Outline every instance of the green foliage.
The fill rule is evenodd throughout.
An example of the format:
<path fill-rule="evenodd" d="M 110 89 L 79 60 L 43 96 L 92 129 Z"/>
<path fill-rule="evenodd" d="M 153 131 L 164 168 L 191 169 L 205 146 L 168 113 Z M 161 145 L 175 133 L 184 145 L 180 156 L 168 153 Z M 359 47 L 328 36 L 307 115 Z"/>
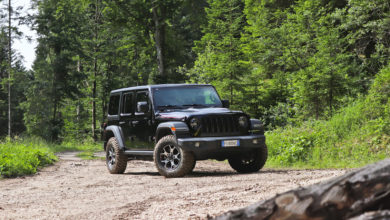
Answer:
<path fill-rule="evenodd" d="M 56 153 L 70 151 L 81 151 L 77 156 L 78 156 L 84 159 L 100 159 L 93 154 L 102 150 L 101 144 L 93 142 L 93 140 L 87 139 L 83 142 L 73 140 L 71 141 L 65 141 L 60 144 L 55 144 L 47 142 L 42 139 L 37 137 L 33 138 L 19 138 L 17 137 L 13 140 L 8 139 L 0 143 L 0 177 L 13 177 L 32 174 L 36 173 L 38 169 L 44 166 L 52 164 L 57 161 L 57 157 L 53 154 Z"/>
<path fill-rule="evenodd" d="M 24 92 L 29 78 L 29 74 L 22 65 L 22 58 L 13 48 L 13 41 L 23 36 L 23 33 L 19 31 L 17 23 L 13 21 L 11 23 L 11 39 L 8 38 L 9 29 L 8 28 L 8 2 L 0 5 L 0 83 L 0 126 L 0 137 L 4 136 L 8 134 L 8 83 L 11 84 L 11 130 L 13 134 L 19 134 L 25 131 L 25 128 L 23 120 L 23 111 L 20 104 L 26 99 Z M 13 7 L 13 3 L 11 0 L 11 14 L 12 20 L 23 20 L 19 17 L 20 9 Z M 10 70 L 11 70 L 10 80 L 8 79 L 9 67 L 9 52 L 11 52 L 11 56 L 12 61 Z M 11 51 L 8 48 L 9 39 L 11 42 Z"/>
<path fill-rule="evenodd" d="M 310 149 L 312 146 L 312 141 L 307 138 L 308 137 L 303 136 L 299 136 L 293 138 L 289 140 L 284 140 L 283 143 L 282 147 L 277 150 L 279 151 L 275 153 L 272 155 L 277 155 L 275 159 L 277 161 L 281 161 L 279 162 L 283 165 L 290 165 L 299 162 L 306 162 L 307 158 L 310 153 Z"/>
<path fill-rule="evenodd" d="M 22 141 L 8 141 L 0 143 L 0 177 L 12 177 L 24 175 L 33 174 L 37 171 L 38 168 L 54 163 L 57 159 L 56 158 L 50 149 L 41 142 L 37 142 L 34 140 Z"/>
<path fill-rule="evenodd" d="M 190 51 L 195 41 L 201 38 L 200 26 L 205 22 L 205 1 L 170 0 L 166 1 L 149 1 L 137 0 L 128 2 L 124 1 L 89 0 L 76 1 L 60 0 L 34 1 L 39 12 L 30 19 L 39 35 L 37 51 L 37 57 L 34 63 L 32 78 L 25 87 L 26 100 L 23 105 L 24 119 L 28 134 L 41 137 L 45 139 L 59 143 L 65 139 L 81 139 L 92 136 L 94 130 L 94 139 L 97 140 L 98 126 L 106 120 L 109 92 L 114 89 L 158 82 L 163 83 L 184 82 L 185 74 L 177 70 L 179 66 L 184 66 L 192 67 L 196 55 Z M 164 65 L 164 74 L 158 74 L 157 45 L 159 39 Z"/>
<path fill-rule="evenodd" d="M 208 24 L 204 26 L 202 31 L 204 34 L 201 40 L 197 42 L 194 50 L 198 55 L 198 60 L 196 61 L 193 69 L 189 71 L 190 81 L 198 83 L 212 83 L 219 91 L 221 96 L 226 99 L 229 99 L 231 104 L 236 108 L 242 100 L 238 94 L 243 86 L 241 82 L 245 67 L 241 62 L 242 58 L 242 53 L 240 49 L 241 42 L 240 40 L 242 31 L 245 24 L 245 18 L 243 12 L 244 4 L 240 0 L 234 1 L 229 0 L 217 1 L 209 0 L 209 7 L 205 9 L 207 15 Z"/>
<path fill-rule="evenodd" d="M 52 144 L 50 147 L 51 151 L 56 152 L 77 151 L 87 152 L 94 153 L 102 150 L 103 149 L 101 144 L 96 142 L 96 143 L 91 139 L 85 139 L 84 141 L 72 140 L 68 139 L 63 142 L 64 143 L 58 144 Z"/>
<path fill-rule="evenodd" d="M 84 139 L 84 141 L 80 141 L 68 139 L 64 141 L 64 142 L 60 144 L 53 145 L 49 148 L 54 152 L 58 152 L 75 151 L 81 151 L 75 156 L 77 156 L 83 159 L 89 160 L 96 159 L 102 159 L 93 155 L 95 154 L 95 153 L 103 150 L 102 145 L 101 143 L 95 142 L 91 139 Z"/>
<path fill-rule="evenodd" d="M 385 158 L 390 156 L 390 116 L 389 112 L 390 106 L 390 91 L 389 87 L 390 83 L 390 64 L 380 72 L 375 80 L 371 89 L 366 97 L 361 97 L 349 106 L 343 108 L 328 121 L 309 121 L 298 127 L 288 126 L 285 128 L 280 128 L 266 134 L 269 148 L 271 166 L 292 166 L 290 165 L 321 168 L 338 167 L 353 167 L 362 166 L 368 163 Z"/>
<path fill-rule="evenodd" d="M 390 6 L 388 0 L 367 0 L 363 1 L 359 0 L 350 0 L 346 7 L 339 9 L 335 14 L 340 20 L 340 30 L 346 34 L 346 38 L 348 41 L 347 47 L 355 54 L 355 61 L 362 65 L 361 73 L 360 71 L 355 74 L 363 75 L 368 78 L 370 78 L 378 72 L 382 67 L 387 65 L 389 61 L 390 49 L 389 35 L 388 34 L 390 30 Z M 365 84 L 365 89 L 369 88 L 369 82 L 363 80 L 358 83 Z"/>

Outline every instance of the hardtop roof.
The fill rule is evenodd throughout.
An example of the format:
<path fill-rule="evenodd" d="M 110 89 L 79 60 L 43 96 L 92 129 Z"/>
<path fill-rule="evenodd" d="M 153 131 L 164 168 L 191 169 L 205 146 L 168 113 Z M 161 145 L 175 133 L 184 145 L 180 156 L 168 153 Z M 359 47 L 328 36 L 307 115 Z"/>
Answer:
<path fill-rule="evenodd" d="M 190 86 L 210 86 L 210 84 L 158 84 L 156 85 L 147 85 L 131 87 L 117 89 L 110 92 L 111 94 L 115 93 L 126 92 L 124 91 L 141 90 L 155 88 L 173 87 Z"/>

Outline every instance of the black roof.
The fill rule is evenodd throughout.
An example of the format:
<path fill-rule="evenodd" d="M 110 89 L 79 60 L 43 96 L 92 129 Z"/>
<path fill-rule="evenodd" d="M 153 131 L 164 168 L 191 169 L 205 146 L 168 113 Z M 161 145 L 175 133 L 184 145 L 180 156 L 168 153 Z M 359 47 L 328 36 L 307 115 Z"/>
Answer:
<path fill-rule="evenodd" d="M 111 93 L 116 93 L 133 90 L 139 90 L 155 88 L 173 87 L 188 86 L 211 86 L 208 84 L 158 84 L 156 85 L 149 85 L 139 86 L 124 88 L 113 90 L 112 89 Z"/>

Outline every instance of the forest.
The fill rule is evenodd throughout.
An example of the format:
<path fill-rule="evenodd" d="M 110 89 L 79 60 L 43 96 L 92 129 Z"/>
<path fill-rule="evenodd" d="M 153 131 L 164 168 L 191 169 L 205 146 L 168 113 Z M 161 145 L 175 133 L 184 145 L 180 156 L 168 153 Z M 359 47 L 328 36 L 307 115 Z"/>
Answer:
<path fill-rule="evenodd" d="M 109 92 L 114 89 L 139 85 L 169 83 L 206 83 L 214 85 L 223 99 L 229 99 L 232 109 L 243 110 L 264 123 L 271 158 L 269 163 L 279 165 L 308 164 L 327 167 L 334 162 L 342 167 L 358 166 L 390 155 L 390 106 L 389 102 L 390 86 L 390 2 L 386 0 L 152 0 L 32 0 L 36 13 L 25 17 L 18 17 L 17 8 L 8 7 L 12 0 L 1 0 L 0 15 L 0 137 L 38 137 L 50 143 L 59 143 L 74 140 L 99 141 L 101 123 L 105 122 Z M 12 42 L 23 34 L 18 29 L 18 23 L 27 23 L 38 35 L 35 61 L 32 70 L 26 70 L 22 63 L 22 59 L 12 48 Z"/>

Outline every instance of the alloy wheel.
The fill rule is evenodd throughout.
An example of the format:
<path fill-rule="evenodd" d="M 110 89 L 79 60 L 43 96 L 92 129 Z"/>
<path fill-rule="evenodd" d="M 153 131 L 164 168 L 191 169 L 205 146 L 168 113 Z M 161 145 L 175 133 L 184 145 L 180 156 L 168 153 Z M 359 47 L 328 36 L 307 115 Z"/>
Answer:
<path fill-rule="evenodd" d="M 113 147 L 110 147 L 107 153 L 107 163 L 110 170 L 114 168 L 113 167 L 115 164 L 116 159 L 116 155 L 115 151 Z"/>
<path fill-rule="evenodd" d="M 172 145 L 167 145 L 163 147 L 161 152 L 160 153 L 160 164 L 166 169 L 170 171 L 177 169 L 181 162 L 181 155 L 180 151 L 176 146 Z"/>

